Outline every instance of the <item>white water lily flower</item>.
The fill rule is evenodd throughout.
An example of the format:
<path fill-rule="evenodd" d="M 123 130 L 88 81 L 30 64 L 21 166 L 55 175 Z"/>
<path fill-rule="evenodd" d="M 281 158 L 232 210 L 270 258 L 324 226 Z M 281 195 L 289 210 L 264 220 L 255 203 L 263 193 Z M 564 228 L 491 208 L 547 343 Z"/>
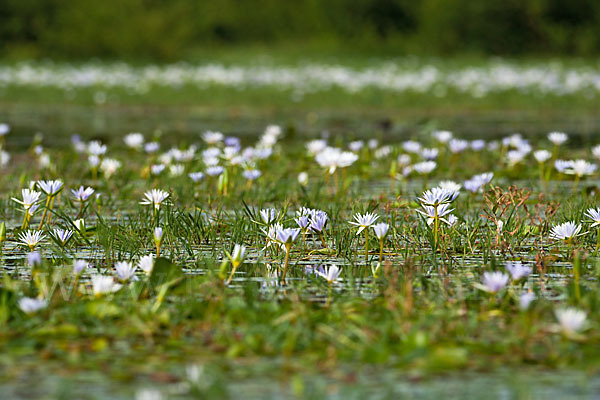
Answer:
<path fill-rule="evenodd" d="M 600 208 L 594 209 L 595 208 L 590 208 L 586 210 L 585 215 L 585 216 L 589 217 L 592 223 L 591 227 L 599 226 L 600 224 Z"/>
<path fill-rule="evenodd" d="M 67 230 L 55 228 L 52 232 L 52 234 L 56 239 L 57 241 L 61 243 L 62 246 L 65 246 L 74 233 L 72 230 Z"/>
<path fill-rule="evenodd" d="M 587 316 L 585 312 L 572 307 L 568 308 L 559 309 L 555 311 L 555 315 L 559 323 L 560 328 L 565 334 L 570 335 L 574 334 L 583 329 Z"/>
<path fill-rule="evenodd" d="M 438 157 L 439 151 L 439 149 L 435 148 L 423 148 L 421 152 L 421 155 L 425 160 L 430 161 L 434 160 Z"/>
<path fill-rule="evenodd" d="M 471 141 L 470 146 L 472 150 L 476 151 L 480 151 L 484 149 L 486 145 L 486 144 L 485 140 L 480 139 L 476 139 L 476 140 Z"/>
<path fill-rule="evenodd" d="M 358 213 L 354 215 L 354 221 L 349 221 L 350 224 L 354 225 L 359 227 L 357 235 L 361 233 L 364 229 L 369 227 L 375 223 L 375 222 L 380 216 L 373 213 L 368 212 L 363 214 Z"/>
<path fill-rule="evenodd" d="M 323 278 L 330 284 L 334 283 L 338 280 L 342 270 L 338 267 L 335 265 L 331 265 L 327 267 L 320 267 L 315 271 L 317 275 L 321 276 Z"/>
<path fill-rule="evenodd" d="M 505 273 L 498 271 L 493 272 L 484 272 L 482 282 L 487 291 L 491 293 L 496 293 L 501 290 L 507 285 L 509 280 L 509 276 Z"/>
<path fill-rule="evenodd" d="M 491 182 L 493 178 L 493 173 L 489 172 L 490 173 L 485 173 L 473 176 L 472 178 L 464 182 L 464 188 L 473 193 L 481 190 L 483 186 Z"/>
<path fill-rule="evenodd" d="M 420 174 L 426 175 L 430 173 L 437 167 L 437 163 L 434 161 L 424 161 L 414 164 L 412 167 L 412 169 Z"/>
<path fill-rule="evenodd" d="M 94 194 L 95 190 L 93 188 L 89 187 L 85 188 L 81 185 L 77 190 L 73 189 L 71 189 L 71 191 L 76 201 L 80 202 L 84 202 L 88 200 L 91 195 Z"/>
<path fill-rule="evenodd" d="M 442 131 L 434 131 L 433 134 L 434 138 L 441 143 L 446 143 L 450 141 L 453 137 L 453 133 L 449 131 L 445 130 L 440 130 Z"/>
<path fill-rule="evenodd" d="M 455 209 L 449 209 L 450 205 L 447 203 L 437 206 L 437 216 L 436 213 L 436 207 L 430 206 L 422 206 L 425 211 L 415 210 L 427 219 L 427 223 L 430 227 L 435 221 L 436 216 L 440 221 L 447 223 L 445 224 L 451 225 L 456 222 L 453 218 L 452 223 L 448 218 L 452 215 L 448 215 Z"/>
<path fill-rule="evenodd" d="M 364 141 L 360 140 L 356 140 L 358 141 L 353 141 L 348 144 L 348 148 L 352 151 L 355 152 L 359 152 L 364 146 Z"/>
<path fill-rule="evenodd" d="M 89 263 L 84 260 L 76 259 L 74 260 L 73 261 L 73 273 L 76 275 L 80 275 L 83 271 L 89 267 Z"/>
<path fill-rule="evenodd" d="M 246 252 L 246 248 L 244 245 L 236 244 L 235 243 L 233 251 L 232 250 L 231 254 L 226 252 L 226 254 L 230 260 L 234 268 L 237 268 L 243 261 L 245 257 Z"/>
<path fill-rule="evenodd" d="M 298 236 L 300 232 L 300 228 L 287 228 L 283 229 L 278 229 L 276 232 L 276 240 L 282 244 L 290 244 L 295 241 Z"/>
<path fill-rule="evenodd" d="M 24 297 L 19 300 L 18 305 L 21 310 L 22 311 L 27 314 L 32 314 L 43 309 L 48 306 L 47 300 L 43 299 L 35 298 Z"/>
<path fill-rule="evenodd" d="M 315 139 L 306 143 L 306 147 L 310 155 L 311 155 L 315 156 L 326 148 L 327 148 L 327 142 L 324 140 L 320 139 Z"/>
<path fill-rule="evenodd" d="M 453 181 L 447 180 L 439 182 L 438 187 L 439 187 L 445 190 L 453 192 L 458 192 L 462 189 L 462 185 Z"/>
<path fill-rule="evenodd" d="M 523 311 L 524 311 L 530 308 L 529 307 L 532 301 L 536 299 L 535 293 L 531 292 L 527 292 L 522 294 L 519 296 L 519 308 Z"/>
<path fill-rule="evenodd" d="M 583 226 L 572 221 L 570 221 L 553 227 L 550 234 L 550 238 L 554 239 L 559 240 L 569 241 L 578 236 L 580 236 L 584 233 L 580 233 Z"/>
<path fill-rule="evenodd" d="M 136 133 L 131 133 L 127 134 L 124 138 L 124 143 L 125 143 L 127 147 L 134 149 L 141 149 L 144 143 L 144 137 L 141 133 L 135 132 Z"/>
<path fill-rule="evenodd" d="M 57 195 L 61 191 L 63 187 L 63 182 L 60 180 L 38 180 L 37 185 L 43 193 L 44 193 L 48 196 L 53 197 Z"/>
<path fill-rule="evenodd" d="M 411 140 L 406 140 L 408 141 L 403 142 L 402 146 L 403 150 L 409 153 L 419 154 L 421 152 L 422 146 L 419 142 Z"/>
<path fill-rule="evenodd" d="M 574 175 L 581 177 L 587 175 L 592 175 L 597 169 L 597 165 L 590 163 L 585 160 L 580 159 L 578 160 L 571 161 L 569 165 L 565 168 L 563 172 L 567 174 Z"/>
<path fill-rule="evenodd" d="M 303 171 L 298 174 L 298 183 L 303 186 L 306 186 L 308 183 L 308 177 L 309 179 L 308 173 Z"/>
<path fill-rule="evenodd" d="M 12 200 L 22 205 L 25 210 L 29 210 L 33 206 L 37 204 L 41 195 L 41 192 L 34 191 L 29 189 L 22 189 L 22 195 L 23 201 L 16 198 L 12 198 Z"/>
<path fill-rule="evenodd" d="M 592 153 L 595 158 L 599 160 L 600 160 L 600 145 L 597 145 L 592 148 Z"/>
<path fill-rule="evenodd" d="M 548 134 L 548 138 L 554 145 L 559 146 L 566 142 L 568 138 L 568 134 L 561 132 L 551 132 Z"/>
<path fill-rule="evenodd" d="M 107 146 L 98 141 L 91 141 L 88 145 L 87 150 L 89 154 L 97 157 L 102 155 L 106 153 L 107 149 Z"/>
<path fill-rule="evenodd" d="M 45 236 L 44 236 L 42 231 L 38 230 L 31 231 L 21 232 L 18 237 L 20 242 L 28 247 L 33 251 L 33 250 Z"/>
<path fill-rule="evenodd" d="M 165 191 L 158 189 L 153 189 L 144 193 L 144 199 L 139 203 L 142 205 L 153 205 L 156 210 L 158 210 L 163 202 L 169 197 L 169 193 Z"/>
<path fill-rule="evenodd" d="M 423 192 L 422 196 L 418 199 L 423 206 L 431 206 L 436 207 L 442 204 L 449 203 L 453 201 L 459 194 L 459 192 L 438 187 Z"/>
<path fill-rule="evenodd" d="M 217 176 L 221 175 L 224 171 L 224 167 L 220 166 L 211 166 L 205 170 L 206 174 L 210 176 Z"/>
<path fill-rule="evenodd" d="M 511 276 L 512 280 L 517 281 L 526 277 L 532 272 L 532 267 L 525 265 L 520 262 L 508 262 L 504 264 Z"/>
<path fill-rule="evenodd" d="M 123 282 L 128 280 L 134 277 L 136 268 L 131 262 L 122 261 L 115 263 L 115 269 L 118 279 Z"/>
<path fill-rule="evenodd" d="M 210 145 L 214 145 L 221 142 L 224 138 L 224 136 L 221 132 L 207 131 L 202 134 L 202 138 L 206 143 Z"/>
<path fill-rule="evenodd" d="M 137 265 L 142 271 L 148 275 L 150 275 L 153 269 L 154 265 L 155 259 L 153 255 L 147 255 L 140 258 Z"/>
<path fill-rule="evenodd" d="M 387 234 L 389 229 L 389 225 L 386 223 L 382 222 L 371 226 L 375 232 L 376 237 L 380 240 L 384 239 Z"/>
<path fill-rule="evenodd" d="M 469 143 L 465 140 L 459 139 L 452 139 L 448 142 L 448 146 L 451 152 L 456 154 L 457 153 L 463 152 L 465 150 L 469 147 Z"/>
<path fill-rule="evenodd" d="M 267 209 L 261 209 L 259 213 L 262 220 L 265 225 L 269 225 L 274 223 L 275 222 L 279 219 L 279 211 L 273 208 L 269 208 Z"/>
<path fill-rule="evenodd" d="M 94 275 L 91 277 L 92 289 L 94 294 L 96 297 L 115 292 L 121 289 L 122 285 L 115 282 L 113 276 L 101 275 Z"/>
<path fill-rule="evenodd" d="M 552 155 L 549 151 L 545 150 L 538 150 L 534 152 L 533 155 L 537 162 L 542 163 L 543 163 L 549 159 L 550 159 Z"/>
<path fill-rule="evenodd" d="M 320 166 L 328 169 L 329 174 L 333 174 L 337 168 L 343 168 L 347 167 L 351 165 L 358 160 L 358 156 L 354 152 L 343 151 L 338 148 L 327 147 L 316 155 L 315 160 Z"/>
<path fill-rule="evenodd" d="M 109 158 L 104 158 L 100 164 L 100 168 L 106 178 L 110 178 L 121 166 L 121 162 L 115 159 Z"/>

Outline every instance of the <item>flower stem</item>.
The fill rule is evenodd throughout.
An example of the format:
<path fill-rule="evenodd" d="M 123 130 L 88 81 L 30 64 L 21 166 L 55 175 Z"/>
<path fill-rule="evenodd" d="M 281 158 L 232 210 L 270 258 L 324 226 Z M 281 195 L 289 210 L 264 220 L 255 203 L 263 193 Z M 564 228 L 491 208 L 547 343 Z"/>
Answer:
<path fill-rule="evenodd" d="M 368 245 L 369 247 L 368 240 L 368 227 L 364 229 L 365 235 L 365 263 L 368 264 Z"/>
<path fill-rule="evenodd" d="M 287 272 L 289 261 L 289 256 L 291 245 L 292 244 L 286 244 L 286 252 L 284 266 L 284 270 L 282 276 L 281 284 L 284 285 L 286 284 L 285 280 Z"/>

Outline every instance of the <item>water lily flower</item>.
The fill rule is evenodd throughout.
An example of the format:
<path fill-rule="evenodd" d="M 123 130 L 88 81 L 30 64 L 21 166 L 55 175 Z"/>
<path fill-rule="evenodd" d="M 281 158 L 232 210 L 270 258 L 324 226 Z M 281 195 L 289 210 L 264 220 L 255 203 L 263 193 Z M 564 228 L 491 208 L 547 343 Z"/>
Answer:
<path fill-rule="evenodd" d="M 465 189 L 473 193 L 480 191 L 483 186 L 487 184 L 491 181 L 493 177 L 493 173 L 489 172 L 491 173 L 486 173 L 473 176 L 472 178 L 464 182 Z"/>
<path fill-rule="evenodd" d="M 445 130 L 441 130 L 439 131 L 434 131 L 433 134 L 434 138 L 439 142 L 444 144 L 450 141 L 453 137 L 453 133 L 449 131 Z"/>
<path fill-rule="evenodd" d="M 163 164 L 155 164 L 150 167 L 150 171 L 152 175 L 160 175 L 166 168 L 167 167 Z"/>
<path fill-rule="evenodd" d="M 423 148 L 421 151 L 421 155 L 426 161 L 430 161 L 434 160 L 438 157 L 439 151 L 439 149 L 435 148 Z"/>
<path fill-rule="evenodd" d="M 93 292 L 96 297 L 115 292 L 121 289 L 122 285 L 115 282 L 113 277 L 105 275 L 93 275 L 91 278 L 92 288 Z"/>
<path fill-rule="evenodd" d="M 436 207 L 442 204 L 449 203 L 453 201 L 459 194 L 459 192 L 451 190 L 436 187 L 429 190 L 425 191 L 419 199 L 419 200 L 423 206 L 429 206 Z"/>
<path fill-rule="evenodd" d="M 31 251 L 33 252 L 35 248 L 44 237 L 43 232 L 39 230 L 29 231 L 19 233 L 19 238 L 20 242 L 30 248 Z"/>
<path fill-rule="evenodd" d="M 107 146 L 98 141 L 91 141 L 88 145 L 88 146 L 87 150 L 89 154 L 96 156 L 100 156 L 106 153 L 107 149 Z"/>
<path fill-rule="evenodd" d="M 155 210 L 159 210 L 162 203 L 169 197 L 169 193 L 165 191 L 158 189 L 153 189 L 144 193 L 144 199 L 139 203 L 142 205 L 153 205 Z"/>
<path fill-rule="evenodd" d="M 326 148 L 327 148 L 327 142 L 324 140 L 320 139 L 316 139 L 306 143 L 306 147 L 309 153 L 309 154 L 314 156 L 318 154 Z"/>
<path fill-rule="evenodd" d="M 229 277 L 225 283 L 229 284 L 233 278 L 234 274 L 238 267 L 242 264 L 245 257 L 246 251 L 245 245 L 235 244 L 232 253 L 225 252 L 230 261 L 232 265 L 232 270 Z"/>
<path fill-rule="evenodd" d="M 566 142 L 568 138 L 568 134 L 561 132 L 550 132 L 547 137 L 554 145 L 559 146 Z"/>
<path fill-rule="evenodd" d="M 484 149 L 486 145 L 486 144 L 485 140 L 479 139 L 477 139 L 470 142 L 470 148 L 475 151 L 480 151 Z"/>
<path fill-rule="evenodd" d="M 134 133 L 130 133 L 125 136 L 123 140 L 126 146 L 132 149 L 136 149 L 137 150 L 141 149 L 144 143 L 144 138 L 143 134 L 136 132 Z"/>
<path fill-rule="evenodd" d="M 89 187 L 84 188 L 84 186 L 80 186 L 77 190 L 73 189 L 71 191 L 74 197 L 75 201 L 80 202 L 82 203 L 87 201 L 94 193 L 95 191 L 93 188 Z"/>
<path fill-rule="evenodd" d="M 585 312 L 571 307 L 569 308 L 565 308 L 559 309 L 555 311 L 555 315 L 559 323 L 560 328 L 563 333 L 567 335 L 573 335 L 582 330 L 587 317 Z"/>
<path fill-rule="evenodd" d="M 549 151 L 545 150 L 538 150 L 533 153 L 533 155 L 534 157 L 538 163 L 543 163 L 552 157 L 552 155 Z"/>
<path fill-rule="evenodd" d="M 282 229 L 278 229 L 276 233 L 276 240 L 281 243 L 285 245 L 290 244 L 295 241 L 300 232 L 300 228 L 286 228 Z"/>
<path fill-rule="evenodd" d="M 41 191 L 48 196 L 53 197 L 57 195 L 61 191 L 63 187 L 63 182 L 60 180 L 38 180 L 37 185 Z"/>
<path fill-rule="evenodd" d="M 342 271 L 341 268 L 340 268 L 335 265 L 331 265 L 324 267 L 320 267 L 315 271 L 317 275 L 325 279 L 328 283 L 329 284 L 336 282 L 339 278 Z"/>
<path fill-rule="evenodd" d="M 327 168 L 330 175 L 334 174 L 335 171 L 339 168 L 343 168 L 347 167 L 351 165 L 358 160 L 358 156 L 352 152 L 342 151 L 341 149 L 329 147 L 327 147 L 316 155 L 315 160 L 321 167 Z"/>
<path fill-rule="evenodd" d="M 284 270 L 282 276 L 282 284 L 285 285 L 285 280 L 289 263 L 289 258 L 291 246 L 296 239 L 300 232 L 300 228 L 278 228 L 275 233 L 275 240 L 285 249 L 285 253 Z"/>
<path fill-rule="evenodd" d="M 403 142 L 402 146 L 403 150 L 409 153 L 419 154 L 420 153 L 422 149 L 422 145 L 418 142 L 413 140 L 408 140 Z"/>
<path fill-rule="evenodd" d="M 43 309 L 48 306 L 47 300 L 43 299 L 26 297 L 22 297 L 18 302 L 18 305 L 21 310 L 22 311 L 27 314 L 32 314 Z"/>
<path fill-rule="evenodd" d="M 484 272 L 482 280 L 485 290 L 491 293 L 496 293 L 504 288 L 507 284 L 509 280 L 509 276 L 507 274 L 497 271 L 493 272 Z"/>
<path fill-rule="evenodd" d="M 23 201 L 16 198 L 12 198 L 12 200 L 22 205 L 26 212 L 30 208 L 38 203 L 41 193 L 33 190 L 27 189 L 23 189 L 21 190 Z"/>
<path fill-rule="evenodd" d="M 562 224 L 554 226 L 551 230 L 550 238 L 558 240 L 562 240 L 569 243 L 575 238 L 584 234 L 579 232 L 581 232 L 582 226 L 572 221 L 569 221 Z"/>
<path fill-rule="evenodd" d="M 387 223 L 382 222 L 371 226 L 375 232 L 376 236 L 379 240 L 383 240 L 386 236 L 388 232 L 389 226 Z"/>
<path fill-rule="evenodd" d="M 144 145 L 144 151 L 149 154 L 151 154 L 157 152 L 160 148 L 160 144 L 157 142 L 149 142 Z"/>
<path fill-rule="evenodd" d="M 121 282 L 125 282 L 134 277 L 137 266 L 134 266 L 132 262 L 121 261 L 116 263 L 115 264 L 115 270 L 118 278 Z"/>
<path fill-rule="evenodd" d="M 60 243 L 62 247 L 66 246 L 67 242 L 69 241 L 72 236 L 74 232 L 71 230 L 67 230 L 55 228 L 52 232 L 52 234 L 56 240 Z"/>
<path fill-rule="evenodd" d="M 600 226 L 600 208 L 595 209 L 593 208 L 588 208 L 585 213 L 586 216 L 589 217 L 592 223 L 591 227 L 593 227 Z"/>
<path fill-rule="evenodd" d="M 519 306 L 520 310 L 524 311 L 528 309 L 532 301 L 536 299 L 536 297 L 534 293 L 529 291 L 524 293 L 519 296 Z"/>
<path fill-rule="evenodd" d="M 215 145 L 219 143 L 224 139 L 224 135 L 220 132 L 212 131 L 207 131 L 202 134 L 202 139 L 209 145 Z"/>
<path fill-rule="evenodd" d="M 251 181 L 255 180 L 260 177 L 262 173 L 261 172 L 260 170 L 254 170 L 247 170 L 243 171 L 243 176 L 247 179 Z"/>
<path fill-rule="evenodd" d="M 217 176 L 221 175 L 224 171 L 224 167 L 220 166 L 216 165 L 218 166 L 212 166 L 206 169 L 206 171 L 205 171 L 208 176 Z"/>
<path fill-rule="evenodd" d="M 570 162 L 568 166 L 563 171 L 565 174 L 574 175 L 577 177 L 581 177 L 587 175 L 592 175 L 597 169 L 597 165 L 588 162 L 585 160 L 578 159 L 580 160 L 575 160 Z"/>
<path fill-rule="evenodd" d="M 354 152 L 359 152 L 364 146 L 364 141 L 360 140 L 356 140 L 349 143 L 348 146 L 349 149 Z"/>
<path fill-rule="evenodd" d="M 525 265 L 520 262 L 509 262 L 505 263 L 505 267 L 510 274 L 513 281 L 517 281 L 522 279 L 528 276 L 532 271 L 532 267 Z"/>
<path fill-rule="evenodd" d="M 39 252 L 35 251 L 34 251 L 27 254 L 27 262 L 29 266 L 31 266 L 40 265 L 42 260 L 41 261 L 41 256 Z"/>
<path fill-rule="evenodd" d="M 74 259 L 73 262 L 73 272 L 76 276 L 80 275 L 83 271 L 89 267 L 89 263 L 87 261 L 79 259 Z"/>
<path fill-rule="evenodd" d="M 147 255 L 140 258 L 137 265 L 142 271 L 148 275 L 150 275 L 153 269 L 155 260 L 154 256 L 150 254 L 151 255 Z"/>
<path fill-rule="evenodd" d="M 356 213 L 354 216 L 354 221 L 349 221 L 350 224 L 354 225 L 359 227 L 357 234 L 358 235 L 364 230 L 374 224 L 379 217 L 380 216 L 370 212 L 364 214 Z"/>
<path fill-rule="evenodd" d="M 203 179 L 204 177 L 204 173 L 202 172 L 191 172 L 193 173 L 189 173 L 188 176 L 192 181 L 196 183 Z"/>
<path fill-rule="evenodd" d="M 462 185 L 453 181 L 449 180 L 445 180 L 447 181 L 443 181 L 439 182 L 438 187 L 448 191 L 455 192 L 460 192 Z"/>
<path fill-rule="evenodd" d="M 415 164 L 412 166 L 412 170 L 416 171 L 418 173 L 423 175 L 427 175 L 433 171 L 437 166 L 437 163 L 434 161 L 424 161 Z"/>
<path fill-rule="evenodd" d="M 459 153 L 463 151 L 469 147 L 469 143 L 465 140 L 459 139 L 451 139 L 448 143 L 449 148 L 452 153 Z"/>
<path fill-rule="evenodd" d="M 115 159 L 109 158 L 104 158 L 100 164 L 100 168 L 104 174 L 105 178 L 110 178 L 121 166 L 121 162 Z"/>
<path fill-rule="evenodd" d="M 426 221 L 429 226 L 431 226 L 437 218 L 440 221 L 444 222 L 449 225 L 452 225 L 448 219 L 444 217 L 450 214 L 454 209 L 449 209 L 450 205 L 446 203 L 447 204 L 441 204 L 437 209 L 432 206 L 423 206 L 425 211 L 415 210 L 422 215 L 427 219 Z"/>

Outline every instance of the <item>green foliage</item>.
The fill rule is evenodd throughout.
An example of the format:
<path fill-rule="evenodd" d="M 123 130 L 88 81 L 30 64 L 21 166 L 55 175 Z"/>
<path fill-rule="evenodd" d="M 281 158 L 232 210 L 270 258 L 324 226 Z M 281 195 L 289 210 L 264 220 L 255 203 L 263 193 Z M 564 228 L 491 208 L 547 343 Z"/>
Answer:
<path fill-rule="evenodd" d="M 314 0 L 285 1 L 281 0 L 223 0 L 215 2 L 186 0 L 108 0 L 100 2 L 90 0 L 46 1 L 42 3 L 31 0 L 6 0 L 0 4 L 0 52 L 16 56 L 139 58 L 167 60 L 188 56 L 197 49 L 203 49 L 207 55 L 214 46 L 231 45 L 298 43 L 312 44 L 322 48 L 336 47 L 355 50 L 388 49 L 396 52 L 441 53 L 471 52 L 493 54 L 552 53 L 586 55 L 595 54 L 600 48 L 600 4 L 592 0 L 563 1 L 553 0 L 493 0 L 483 1 L 461 0 L 361 0 L 355 1 L 333 0 L 325 2 Z"/>

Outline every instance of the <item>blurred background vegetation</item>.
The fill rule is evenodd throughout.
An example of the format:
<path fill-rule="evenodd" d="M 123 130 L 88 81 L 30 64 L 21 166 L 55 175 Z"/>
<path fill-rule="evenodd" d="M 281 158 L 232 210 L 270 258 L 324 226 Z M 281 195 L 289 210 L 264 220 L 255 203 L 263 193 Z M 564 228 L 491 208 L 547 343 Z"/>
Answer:
<path fill-rule="evenodd" d="M 442 55 L 463 54 L 486 55 L 544 55 L 595 56 L 600 50 L 600 1 L 595 0 L 273 0 L 45 0 L 1 0 L 0 5 L 0 55 L 6 59 L 30 58 L 81 59 L 90 58 L 165 61 L 202 58 L 218 49 L 246 47 L 290 48 L 311 51 L 344 51 L 390 54 Z"/>

